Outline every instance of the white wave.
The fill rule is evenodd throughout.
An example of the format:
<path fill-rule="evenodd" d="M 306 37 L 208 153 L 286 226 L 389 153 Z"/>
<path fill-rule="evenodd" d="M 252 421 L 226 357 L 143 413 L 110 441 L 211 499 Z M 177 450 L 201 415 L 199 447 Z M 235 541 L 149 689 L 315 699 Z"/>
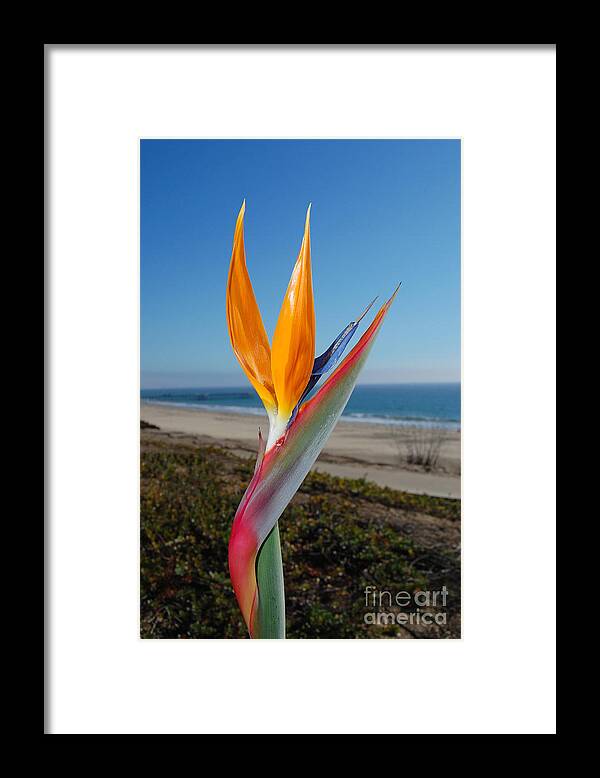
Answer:
<path fill-rule="evenodd" d="M 192 410 L 196 409 L 209 411 L 242 414 L 249 414 L 253 415 L 266 416 L 266 413 L 263 408 L 243 406 L 225 405 L 197 403 L 192 402 L 155 400 L 151 398 L 142 398 L 142 403 L 175 407 L 184 407 Z"/>
<path fill-rule="evenodd" d="M 440 428 L 452 431 L 460 431 L 461 426 L 459 422 L 439 419 L 425 419 L 403 418 L 356 412 L 343 412 L 341 419 L 350 422 L 409 427 L 430 428 Z M 226 405 L 156 400 L 149 398 L 142 398 L 142 403 L 175 407 L 184 407 L 192 410 L 196 409 L 204 411 L 238 414 L 245 414 L 261 416 L 267 416 L 263 408 L 247 406 Z"/>

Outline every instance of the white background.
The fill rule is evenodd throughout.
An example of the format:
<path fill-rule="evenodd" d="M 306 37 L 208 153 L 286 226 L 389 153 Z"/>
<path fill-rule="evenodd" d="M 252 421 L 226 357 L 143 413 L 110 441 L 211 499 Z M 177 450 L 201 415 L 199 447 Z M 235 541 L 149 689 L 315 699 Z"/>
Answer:
<path fill-rule="evenodd" d="M 53 48 L 45 51 L 48 71 L 50 332 L 49 651 L 49 733 L 549 733 L 554 731 L 555 315 L 555 50 L 491 49 L 276 50 Z M 139 350 L 138 139 L 142 137 L 461 137 L 463 141 L 463 596 L 463 640 L 245 641 L 140 640 L 138 636 Z"/>

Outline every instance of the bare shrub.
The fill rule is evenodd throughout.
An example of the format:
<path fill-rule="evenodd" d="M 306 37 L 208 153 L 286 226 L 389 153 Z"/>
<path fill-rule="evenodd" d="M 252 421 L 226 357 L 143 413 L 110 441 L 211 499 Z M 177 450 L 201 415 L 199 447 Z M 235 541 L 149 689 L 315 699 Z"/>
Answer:
<path fill-rule="evenodd" d="M 444 429 L 437 427 L 407 427 L 395 426 L 390 428 L 390 433 L 397 447 L 399 461 L 414 465 L 418 465 L 427 470 L 432 470 L 438 466 L 441 447 L 445 439 Z"/>

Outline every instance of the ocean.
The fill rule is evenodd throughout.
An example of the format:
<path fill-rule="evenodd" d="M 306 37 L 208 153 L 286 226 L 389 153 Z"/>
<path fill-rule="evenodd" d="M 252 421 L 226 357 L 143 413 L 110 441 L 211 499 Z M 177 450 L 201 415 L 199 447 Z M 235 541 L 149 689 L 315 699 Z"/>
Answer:
<path fill-rule="evenodd" d="M 459 383 L 419 384 L 362 385 L 355 388 L 341 417 L 348 420 L 387 424 L 427 426 L 439 426 L 450 429 L 460 429 L 461 388 Z M 263 407 L 256 393 L 250 387 L 234 388 L 142 389 L 140 398 L 146 402 L 226 412 L 263 413 Z"/>

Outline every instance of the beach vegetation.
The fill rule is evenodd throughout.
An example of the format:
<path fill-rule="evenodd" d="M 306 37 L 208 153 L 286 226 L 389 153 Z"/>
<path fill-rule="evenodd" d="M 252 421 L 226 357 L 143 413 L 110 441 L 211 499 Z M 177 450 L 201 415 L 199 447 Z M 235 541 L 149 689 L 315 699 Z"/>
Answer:
<path fill-rule="evenodd" d="M 460 502 L 398 492 L 361 480 L 349 480 L 312 472 L 286 510 L 280 526 L 286 586 L 286 633 L 289 638 L 359 638 L 402 637 L 403 625 L 396 621 L 374 627 L 365 621 L 365 586 L 414 592 L 435 587 L 436 568 L 459 570 L 459 559 L 452 554 L 433 555 L 391 521 L 391 513 L 428 513 L 451 525 L 459 519 Z M 254 469 L 254 458 L 244 460 L 217 446 L 188 446 L 156 441 L 141 446 L 141 638 L 244 638 L 249 635 L 236 601 L 228 572 L 228 544 L 232 516 Z M 442 636 L 452 636 L 457 627 L 450 625 Z"/>

